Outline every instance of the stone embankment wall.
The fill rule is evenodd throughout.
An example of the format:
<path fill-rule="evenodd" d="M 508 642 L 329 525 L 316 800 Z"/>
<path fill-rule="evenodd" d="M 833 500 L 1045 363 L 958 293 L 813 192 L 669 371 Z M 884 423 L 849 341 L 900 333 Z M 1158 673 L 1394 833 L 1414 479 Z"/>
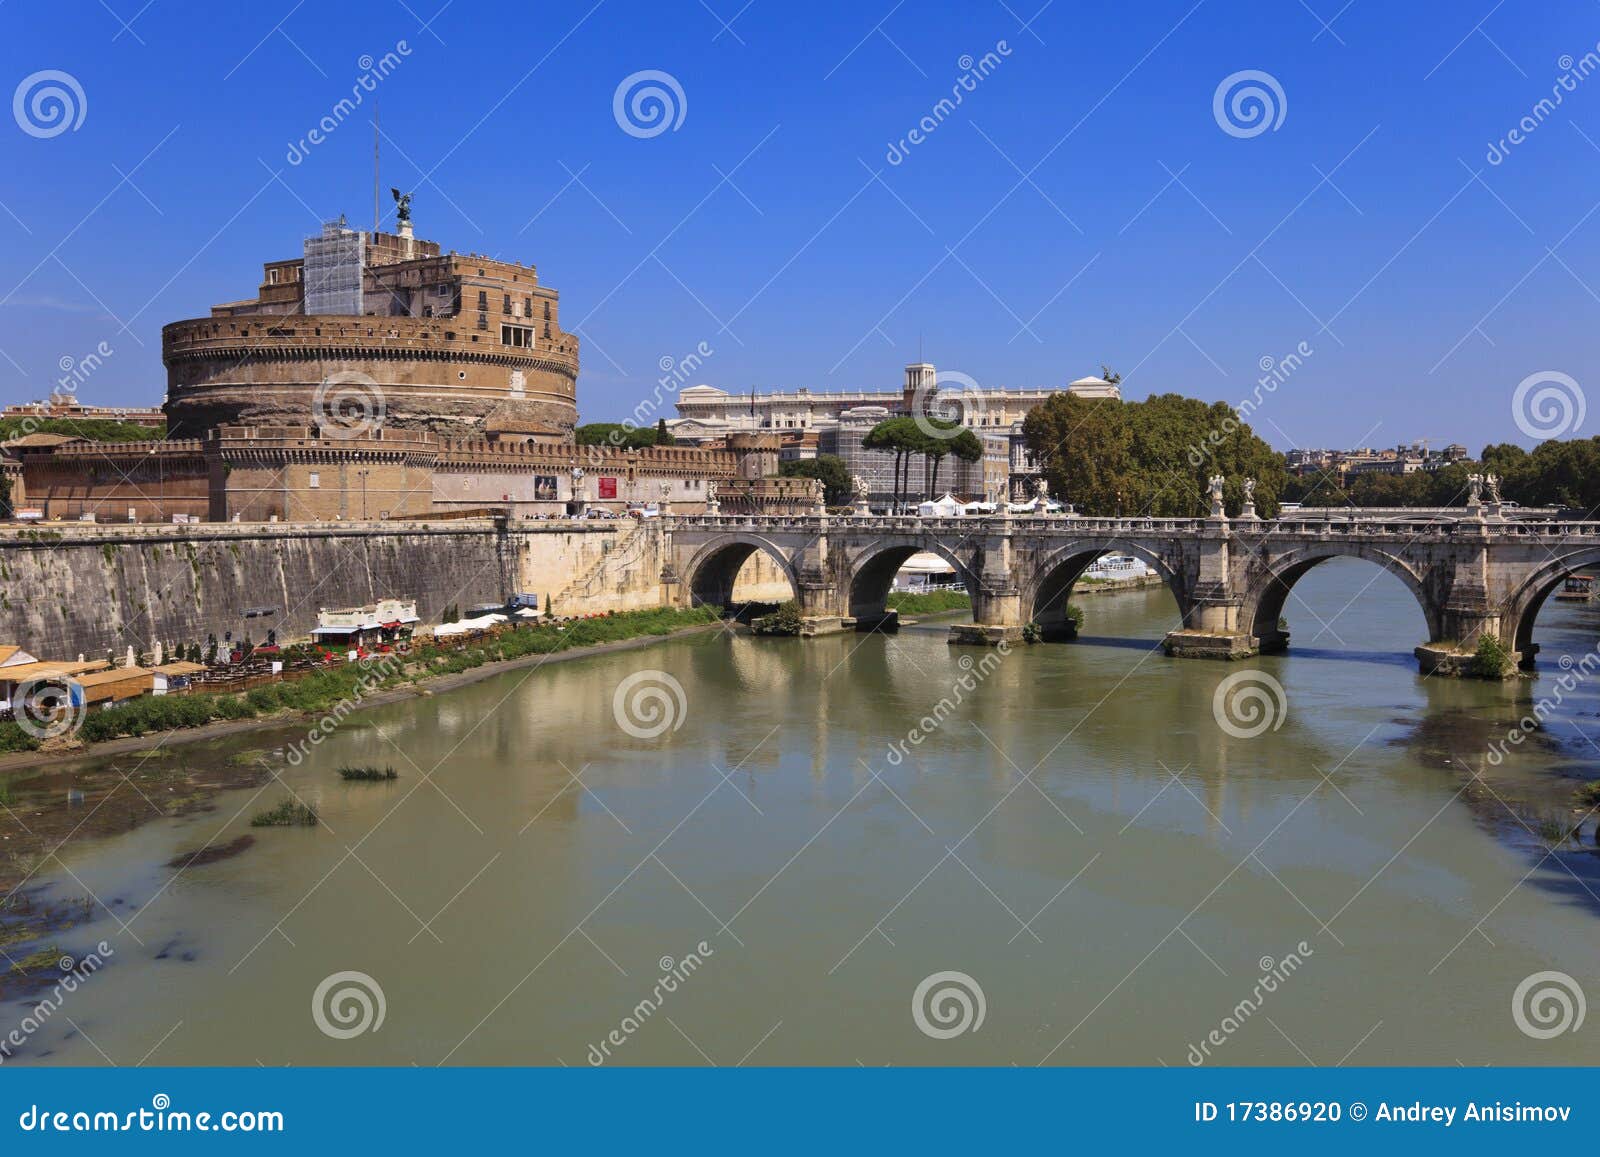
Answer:
<path fill-rule="evenodd" d="M 17 645 L 43 660 L 151 650 L 155 644 L 203 644 L 209 634 L 263 642 L 271 629 L 283 643 L 309 635 L 320 608 L 358 606 L 385 597 L 415 597 L 424 625 L 437 623 L 447 607 L 497 602 L 518 591 L 553 597 L 557 615 L 646 608 L 662 603 L 663 538 L 658 525 L 630 522 L 497 524 L 489 519 L 408 523 L 234 524 L 102 526 L 53 525 L 0 531 L 0 645 Z M 736 592 L 740 598 L 777 602 L 793 596 L 777 566 L 758 554 L 747 566 Z"/>

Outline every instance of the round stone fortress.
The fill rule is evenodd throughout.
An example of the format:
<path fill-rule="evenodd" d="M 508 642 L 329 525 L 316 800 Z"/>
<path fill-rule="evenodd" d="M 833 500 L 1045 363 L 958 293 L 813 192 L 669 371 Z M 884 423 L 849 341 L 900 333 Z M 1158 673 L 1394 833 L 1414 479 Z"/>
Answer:
<path fill-rule="evenodd" d="M 576 421 L 577 338 L 562 334 L 541 348 L 525 349 L 504 345 L 495 334 L 462 328 L 457 318 L 433 319 L 304 315 L 280 318 L 248 317 L 198 319 L 171 323 L 163 328 L 163 357 L 168 369 L 167 415 L 172 436 L 198 437 L 220 425 L 304 426 L 378 417 L 384 426 L 433 432 L 445 438 L 522 437 L 537 440 L 569 440 Z"/>
<path fill-rule="evenodd" d="M 341 222 L 325 225 L 320 236 L 306 239 L 303 258 L 266 263 L 258 297 L 214 306 L 211 317 L 174 322 L 163 328 L 163 358 L 168 371 L 167 414 L 169 436 L 200 437 L 221 426 L 352 427 L 364 435 L 376 426 L 430 432 L 447 439 L 570 442 L 577 421 L 578 338 L 559 330 L 559 293 L 539 284 L 535 267 L 472 255 L 442 254 L 437 243 L 414 240 L 407 220 L 398 234 L 354 232 Z"/>

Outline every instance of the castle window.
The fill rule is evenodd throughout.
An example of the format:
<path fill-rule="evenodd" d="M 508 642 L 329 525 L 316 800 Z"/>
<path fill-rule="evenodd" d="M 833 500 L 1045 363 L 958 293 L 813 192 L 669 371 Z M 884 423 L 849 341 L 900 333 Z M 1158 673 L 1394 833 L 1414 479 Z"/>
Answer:
<path fill-rule="evenodd" d="M 503 295 L 503 314 L 509 315 L 512 311 L 511 295 L 507 293 Z"/>
<path fill-rule="evenodd" d="M 478 312 L 477 328 L 480 330 L 488 330 L 487 316 L 486 312 Z"/>
<path fill-rule="evenodd" d="M 551 308 L 550 303 L 547 299 L 544 303 L 544 320 L 548 322 L 551 320 Z"/>
<path fill-rule="evenodd" d="M 532 348 L 534 341 L 533 329 L 527 327 L 502 324 L 500 328 L 502 344 L 519 348 Z"/>
<path fill-rule="evenodd" d="M 481 311 L 487 311 L 487 292 L 481 289 L 478 293 L 478 304 L 477 308 Z"/>

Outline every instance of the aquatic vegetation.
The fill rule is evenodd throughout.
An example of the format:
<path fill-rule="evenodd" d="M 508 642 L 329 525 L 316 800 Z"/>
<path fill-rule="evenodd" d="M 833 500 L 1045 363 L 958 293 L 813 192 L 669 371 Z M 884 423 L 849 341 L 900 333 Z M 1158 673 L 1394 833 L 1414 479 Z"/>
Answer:
<path fill-rule="evenodd" d="M 345 766 L 337 769 L 341 779 L 348 781 L 378 781 L 393 780 L 398 778 L 398 774 L 392 766 L 381 768 L 374 766 Z"/>
<path fill-rule="evenodd" d="M 320 820 L 316 812 L 310 805 L 292 798 L 287 798 L 274 807 L 258 814 L 251 821 L 251 827 L 315 826 Z"/>

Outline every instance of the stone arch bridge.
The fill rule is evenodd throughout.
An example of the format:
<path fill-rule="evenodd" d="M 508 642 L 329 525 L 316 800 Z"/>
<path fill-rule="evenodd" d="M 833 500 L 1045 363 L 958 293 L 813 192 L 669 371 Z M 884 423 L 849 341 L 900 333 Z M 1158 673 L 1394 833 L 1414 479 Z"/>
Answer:
<path fill-rule="evenodd" d="M 662 575 L 669 603 L 727 605 L 739 567 L 758 550 L 780 565 L 794 587 L 807 634 L 888 626 L 895 615 L 885 604 L 895 573 L 912 554 L 927 551 L 947 559 L 972 598 L 974 623 L 952 628 L 952 642 L 994 643 L 1020 637 L 1024 624 L 1037 624 L 1044 635 L 1069 633 L 1065 609 L 1071 588 L 1094 560 L 1107 552 L 1133 554 L 1154 569 L 1174 595 L 1182 619 L 1164 641 L 1169 655 L 1230 659 L 1287 649 L 1289 639 L 1279 620 L 1294 583 L 1319 564 L 1342 556 L 1368 560 L 1397 577 L 1418 601 L 1429 632 L 1415 651 L 1424 671 L 1465 672 L 1482 634 L 1500 638 L 1514 663 L 1533 665 L 1533 621 L 1548 596 L 1574 571 L 1600 566 L 1600 523 L 1508 518 L 1491 505 L 1450 511 L 1317 516 L 1160 519 L 1079 517 L 727 516 L 663 518 L 667 562 Z"/>

